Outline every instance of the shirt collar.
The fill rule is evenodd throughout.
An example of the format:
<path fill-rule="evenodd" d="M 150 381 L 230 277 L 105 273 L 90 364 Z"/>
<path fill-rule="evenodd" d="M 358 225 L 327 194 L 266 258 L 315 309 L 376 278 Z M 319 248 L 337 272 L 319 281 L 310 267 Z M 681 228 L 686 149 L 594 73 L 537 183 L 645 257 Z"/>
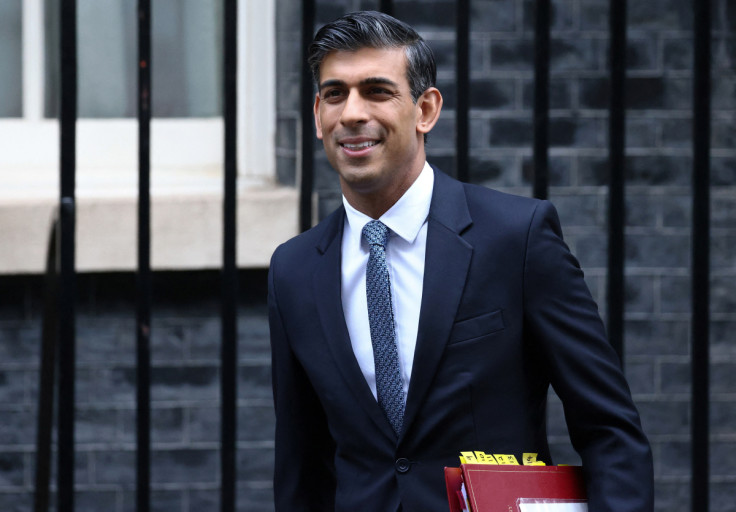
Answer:
<path fill-rule="evenodd" d="M 396 203 L 378 219 L 386 225 L 394 233 L 409 243 L 413 243 L 427 218 L 429 213 L 434 182 L 433 170 L 425 160 L 424 167 L 415 181 Z M 360 239 L 363 227 L 372 219 L 368 216 L 352 207 L 343 195 L 343 202 L 346 213 L 346 219 L 350 229 L 351 235 Z"/>

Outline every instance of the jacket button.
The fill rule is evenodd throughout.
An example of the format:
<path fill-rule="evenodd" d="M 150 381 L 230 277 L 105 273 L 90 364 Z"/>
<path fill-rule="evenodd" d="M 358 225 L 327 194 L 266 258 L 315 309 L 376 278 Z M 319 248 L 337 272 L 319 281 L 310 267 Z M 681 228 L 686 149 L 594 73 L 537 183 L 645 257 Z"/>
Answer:
<path fill-rule="evenodd" d="M 406 473 L 410 470 L 411 464 L 409 460 L 405 458 L 398 458 L 400 459 L 396 460 L 395 465 L 396 470 L 400 473 Z"/>

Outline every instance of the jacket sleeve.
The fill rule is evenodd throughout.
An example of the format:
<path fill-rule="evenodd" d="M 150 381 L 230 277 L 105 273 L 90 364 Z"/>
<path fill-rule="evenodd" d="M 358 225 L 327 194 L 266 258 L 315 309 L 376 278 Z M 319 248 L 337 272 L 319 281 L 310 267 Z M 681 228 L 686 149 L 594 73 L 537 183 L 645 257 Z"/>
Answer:
<path fill-rule="evenodd" d="M 278 294 L 279 271 L 275 255 L 271 262 L 268 299 L 270 332 L 272 351 L 272 381 L 276 420 L 275 445 L 274 496 L 276 512 L 326 510 L 334 509 L 335 485 L 334 454 L 335 446 L 329 432 L 323 409 L 308 378 L 293 351 L 285 327 L 285 320 L 289 313 L 280 309 Z"/>
<path fill-rule="evenodd" d="M 589 510 L 597 512 L 648 512 L 653 510 L 653 469 L 651 449 L 644 433 L 617 355 L 608 341 L 596 306 L 585 283 L 580 266 L 563 241 L 558 216 L 552 205 L 545 201 L 538 204 L 529 228 L 524 274 L 525 327 L 543 359 L 550 382 L 562 401 L 572 443 L 582 459 L 589 501 Z"/>

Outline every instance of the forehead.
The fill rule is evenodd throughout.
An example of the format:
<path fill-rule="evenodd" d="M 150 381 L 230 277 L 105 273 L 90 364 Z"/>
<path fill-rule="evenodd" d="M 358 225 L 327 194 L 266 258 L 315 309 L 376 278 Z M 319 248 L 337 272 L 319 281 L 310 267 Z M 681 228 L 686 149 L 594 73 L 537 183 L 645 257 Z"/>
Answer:
<path fill-rule="evenodd" d="M 349 83 L 371 77 L 381 77 L 388 78 L 398 83 L 408 83 L 406 76 L 407 63 L 405 50 L 402 46 L 398 48 L 364 48 L 354 51 L 333 51 L 327 54 L 320 65 L 320 82 L 331 80 L 337 80 Z"/>

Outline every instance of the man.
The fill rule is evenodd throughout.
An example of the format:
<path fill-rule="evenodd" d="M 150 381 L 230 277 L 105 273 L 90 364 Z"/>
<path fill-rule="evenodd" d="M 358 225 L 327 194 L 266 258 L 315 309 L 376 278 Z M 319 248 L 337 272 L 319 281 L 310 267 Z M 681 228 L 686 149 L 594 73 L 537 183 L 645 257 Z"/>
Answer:
<path fill-rule="evenodd" d="M 424 138 L 439 118 L 443 97 L 434 86 L 436 72 L 431 50 L 412 28 L 388 16 L 370 11 L 347 15 L 319 30 L 310 49 L 310 61 L 318 88 L 314 106 L 316 131 L 340 180 L 344 205 L 314 228 L 279 247 L 273 257 L 268 281 L 276 423 L 275 502 L 277 511 L 321 510 L 395 512 L 447 511 L 443 467 L 457 465 L 460 450 L 481 450 L 493 453 L 537 452 L 541 460 L 551 463 L 546 437 L 545 408 L 550 383 L 563 401 L 572 442 L 582 459 L 591 512 L 648 511 L 652 509 L 652 456 L 618 360 L 610 345 L 578 264 L 563 242 L 556 213 L 548 202 L 512 196 L 455 181 L 425 162 Z"/>

